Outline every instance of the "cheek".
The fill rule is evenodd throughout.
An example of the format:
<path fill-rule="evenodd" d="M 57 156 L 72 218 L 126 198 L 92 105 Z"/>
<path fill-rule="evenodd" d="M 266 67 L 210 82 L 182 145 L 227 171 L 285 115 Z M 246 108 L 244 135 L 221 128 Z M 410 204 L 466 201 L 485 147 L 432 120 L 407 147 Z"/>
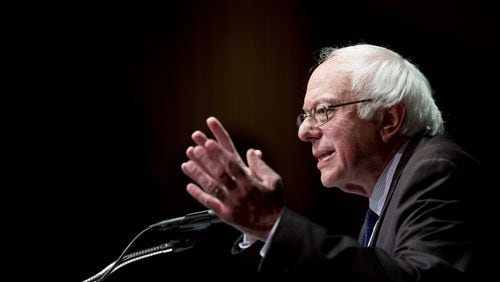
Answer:
<path fill-rule="evenodd" d="M 359 138 L 356 134 L 354 130 L 346 126 L 339 126 L 333 130 L 333 132 L 328 136 L 331 136 L 330 140 L 335 146 L 336 151 L 343 157 L 346 155 L 350 155 L 350 153 L 356 146 L 359 140 L 357 139 Z"/>
<path fill-rule="evenodd" d="M 352 142 L 344 142 L 340 144 L 339 143 L 339 147 L 337 157 L 338 165 L 343 168 L 346 169 L 352 168 L 356 164 L 358 157 L 358 150 L 356 150 L 356 144 Z"/>
<path fill-rule="evenodd" d="M 353 169 L 360 163 L 364 155 L 369 154 L 371 149 L 367 145 L 366 141 L 366 136 L 359 135 L 354 131 L 349 132 L 342 132 L 338 137 L 336 141 L 337 158 L 338 166 L 339 168 L 348 170 Z"/>

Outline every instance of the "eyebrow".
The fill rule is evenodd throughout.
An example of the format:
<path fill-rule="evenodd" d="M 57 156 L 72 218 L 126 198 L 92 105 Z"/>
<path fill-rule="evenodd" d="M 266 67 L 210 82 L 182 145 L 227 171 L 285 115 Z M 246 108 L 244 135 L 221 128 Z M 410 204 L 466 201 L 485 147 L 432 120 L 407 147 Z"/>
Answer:
<path fill-rule="evenodd" d="M 324 104 L 335 105 L 340 103 L 342 102 L 338 99 L 332 98 L 322 98 L 313 103 L 313 107 L 312 107 L 308 110 L 304 108 L 301 110 L 304 112 L 310 111 L 310 109 L 316 109 L 318 105 L 324 103 Z"/>

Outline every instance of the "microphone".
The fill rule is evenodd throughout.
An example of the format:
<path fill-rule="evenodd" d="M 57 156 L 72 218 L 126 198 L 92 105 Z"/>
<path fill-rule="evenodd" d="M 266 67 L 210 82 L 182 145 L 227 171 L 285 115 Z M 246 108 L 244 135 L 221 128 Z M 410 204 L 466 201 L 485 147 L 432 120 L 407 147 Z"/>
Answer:
<path fill-rule="evenodd" d="M 213 224 L 220 223 L 222 222 L 216 215 L 212 210 L 206 210 L 202 211 L 194 212 L 181 217 L 174 218 L 161 221 L 150 226 L 151 229 L 156 229 L 162 231 L 168 231 L 175 228 L 182 232 L 201 230 L 205 229 L 209 227 Z"/>

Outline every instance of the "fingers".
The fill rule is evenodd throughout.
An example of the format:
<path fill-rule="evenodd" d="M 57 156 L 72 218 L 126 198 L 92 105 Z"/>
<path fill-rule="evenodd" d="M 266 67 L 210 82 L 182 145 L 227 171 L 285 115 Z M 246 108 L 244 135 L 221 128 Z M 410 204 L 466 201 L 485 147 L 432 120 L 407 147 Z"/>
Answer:
<path fill-rule="evenodd" d="M 218 143 L 213 140 L 208 140 L 205 144 L 206 152 L 214 158 L 218 160 L 221 166 L 222 172 L 215 175 L 224 186 L 230 189 L 237 187 L 236 178 L 246 175 L 246 172 L 240 161 L 233 155 L 228 152 L 221 147 Z M 235 171 L 234 167 L 236 167 L 240 170 Z"/>
<path fill-rule="evenodd" d="M 220 122 L 216 118 L 212 117 L 207 119 L 207 124 L 217 141 L 208 138 L 205 134 L 200 131 L 195 131 L 191 137 L 197 145 L 186 150 L 186 155 L 191 160 L 181 165 L 182 171 L 199 185 L 197 188 L 206 193 L 208 197 L 216 197 L 220 199 L 227 195 L 227 192 L 236 188 L 238 184 L 236 180 L 237 176 L 245 179 L 249 176 L 250 170 L 246 167 L 241 158 L 238 154 L 232 141 L 229 135 Z"/>
<path fill-rule="evenodd" d="M 199 145 L 195 147 L 189 147 L 186 152 L 186 154 L 189 158 L 195 162 L 208 174 L 217 179 L 223 174 L 224 170 L 220 163 L 217 159 L 217 155 L 213 157 L 208 154 L 206 148 Z"/>
<path fill-rule="evenodd" d="M 201 204 L 217 213 L 220 213 L 222 209 L 222 205 L 218 199 L 208 194 L 202 189 L 198 186 L 192 183 L 189 183 L 186 187 L 187 192 Z"/>
<path fill-rule="evenodd" d="M 201 186 L 204 191 L 220 199 L 224 198 L 226 193 L 227 189 L 233 189 L 236 187 L 236 183 L 233 179 L 225 170 L 222 164 L 216 159 L 212 159 L 205 148 L 200 146 L 195 147 L 189 147 L 186 152 L 186 154 L 191 160 L 181 165 L 181 168 L 185 174 Z"/>
<path fill-rule="evenodd" d="M 221 196 L 220 193 L 222 193 L 221 189 L 219 184 L 215 181 L 197 165 L 194 161 L 190 160 L 190 161 L 183 163 L 181 166 L 182 171 L 188 176 L 201 186 L 203 190 L 207 193 L 211 194 L 216 197 Z"/>
<path fill-rule="evenodd" d="M 203 146 L 208 139 L 205 134 L 200 131 L 195 131 L 191 136 L 193 141 L 195 141 L 195 143 L 201 146 Z"/>
<path fill-rule="evenodd" d="M 247 161 L 250 169 L 253 175 L 263 182 L 264 185 L 266 186 L 275 188 L 281 186 L 282 180 L 280 176 L 261 159 L 262 153 L 260 150 L 250 149 L 247 152 Z"/>
<path fill-rule="evenodd" d="M 229 173 L 229 162 L 236 163 L 233 156 L 223 149 L 213 140 L 208 140 L 206 146 L 202 146 L 198 145 L 194 147 L 190 147 L 186 150 L 186 154 L 190 160 L 187 162 L 182 164 L 181 167 L 182 171 L 193 180 L 207 193 L 220 199 L 224 198 L 228 190 L 234 189 L 237 185 L 235 181 L 235 177 Z"/>
<path fill-rule="evenodd" d="M 220 122 L 215 117 L 211 117 L 207 119 L 207 124 L 209 127 L 215 138 L 221 147 L 223 149 L 230 153 L 231 157 L 243 166 L 245 166 L 234 145 L 228 133 L 224 128 Z M 222 177 L 223 181 L 230 186 L 233 182 L 229 181 L 225 181 L 231 179 L 228 175 L 224 175 L 223 171 L 214 171 L 209 169 L 213 167 L 216 168 L 213 161 L 205 162 L 208 159 L 201 160 L 199 155 L 197 157 L 201 163 L 204 163 L 208 170 L 212 172 L 211 174 L 217 177 Z M 205 134 L 200 131 L 195 131 L 191 136 L 194 142 L 198 145 L 204 148 L 206 143 L 209 139 Z M 195 147 L 194 153 L 201 154 L 201 149 Z M 212 159 L 218 159 L 220 151 L 214 156 L 212 156 Z M 193 158 L 188 153 L 188 157 Z"/>
<path fill-rule="evenodd" d="M 207 124 L 208 126 L 215 138 L 223 148 L 227 150 L 231 153 L 236 155 L 238 154 L 233 142 L 230 136 L 221 123 L 215 117 L 211 117 L 207 119 Z"/>

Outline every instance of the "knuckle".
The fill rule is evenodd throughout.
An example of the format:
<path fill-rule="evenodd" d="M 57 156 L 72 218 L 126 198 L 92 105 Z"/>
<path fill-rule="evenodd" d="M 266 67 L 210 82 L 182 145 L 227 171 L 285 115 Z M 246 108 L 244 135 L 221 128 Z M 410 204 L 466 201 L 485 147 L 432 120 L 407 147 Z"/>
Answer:
<path fill-rule="evenodd" d="M 198 145 L 199 146 L 197 146 L 193 149 L 193 153 L 195 157 L 201 160 L 205 159 L 206 155 L 205 153 L 205 149 L 202 147 Z"/>
<path fill-rule="evenodd" d="M 216 189 L 217 189 L 217 184 L 215 182 L 209 181 L 205 187 L 208 192 L 212 191 Z"/>

